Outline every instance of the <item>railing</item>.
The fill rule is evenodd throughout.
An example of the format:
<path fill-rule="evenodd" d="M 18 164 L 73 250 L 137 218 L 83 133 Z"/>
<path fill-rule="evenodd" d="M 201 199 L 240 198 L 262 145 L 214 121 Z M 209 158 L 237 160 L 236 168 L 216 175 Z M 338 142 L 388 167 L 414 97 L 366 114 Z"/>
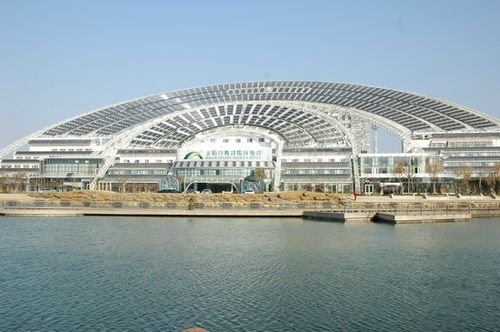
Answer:
<path fill-rule="evenodd" d="M 495 202 L 483 202 L 479 203 L 475 202 L 440 202 L 418 203 L 406 203 L 400 202 L 378 203 L 352 202 L 341 207 L 334 207 L 329 210 L 323 210 L 324 212 L 357 213 L 355 212 L 372 213 L 382 212 L 401 214 L 426 215 L 469 213 L 479 215 L 484 214 L 488 214 L 500 216 L 500 202 L 493 201 Z"/>
<path fill-rule="evenodd" d="M 240 202 L 218 201 L 201 201 L 153 202 L 84 201 L 80 202 L 64 201 L 51 201 L 37 200 L 29 202 L 13 200 L 9 201 L 0 201 L 0 208 L 7 209 L 125 209 L 182 209 L 186 210 L 199 209 L 264 209 L 287 210 L 312 210 L 326 212 L 340 212 L 344 213 L 353 212 L 383 212 L 413 214 L 446 214 L 458 212 L 467 213 L 490 211 L 495 214 L 500 214 L 500 202 L 447 202 L 415 203 L 393 202 L 370 203 L 364 202 L 350 202 L 342 204 L 336 202 L 316 201 L 289 202 L 285 201 L 273 202 Z"/>
<path fill-rule="evenodd" d="M 150 209 L 268 209 L 291 210 L 304 210 L 306 209 L 317 210 L 332 209 L 332 204 L 323 202 L 309 202 L 305 203 L 287 202 L 239 202 L 217 201 L 197 201 L 191 202 L 187 201 L 169 202 L 120 202 L 110 201 L 106 202 L 100 201 L 84 201 L 80 202 L 64 201 L 47 201 L 39 200 L 30 202 L 22 201 L 4 201 L 0 202 L 0 208 L 9 209 L 98 209 L 105 209 L 109 208 L 124 209 L 131 208 L 135 209 L 139 208 Z"/>

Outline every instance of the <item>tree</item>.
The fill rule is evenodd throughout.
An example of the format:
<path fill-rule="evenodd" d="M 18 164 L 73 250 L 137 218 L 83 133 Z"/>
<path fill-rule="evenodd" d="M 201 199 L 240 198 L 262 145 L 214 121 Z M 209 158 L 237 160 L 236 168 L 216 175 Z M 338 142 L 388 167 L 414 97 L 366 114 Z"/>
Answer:
<path fill-rule="evenodd" d="M 496 192 L 496 186 L 497 182 L 500 182 L 500 163 L 497 163 L 496 165 L 489 168 L 487 174 L 486 181 L 489 187 L 492 192 Z"/>
<path fill-rule="evenodd" d="M 27 189 L 26 186 L 27 178 L 26 174 L 22 173 L 17 173 L 13 175 L 14 185 L 15 191 L 19 192 L 20 191 L 24 191 Z"/>
<path fill-rule="evenodd" d="M 394 164 L 392 172 L 401 184 L 400 191 L 401 189 L 401 195 L 403 192 L 403 187 L 401 181 L 401 179 L 405 173 L 406 169 L 406 168 L 405 164 L 401 161 L 399 161 Z"/>
<path fill-rule="evenodd" d="M 465 187 L 466 192 L 468 195 L 469 191 L 469 185 L 473 172 L 473 171 L 472 167 L 468 166 L 464 166 L 454 169 L 454 171 L 455 177 L 457 185 L 461 188 Z"/>
<path fill-rule="evenodd" d="M 118 190 L 123 193 L 125 193 L 127 190 L 127 179 L 125 178 L 119 178 L 117 181 L 118 186 Z"/>
<path fill-rule="evenodd" d="M 258 178 L 263 180 L 268 178 L 267 177 L 265 170 L 262 168 L 256 168 L 255 171 L 254 175 Z"/>
<path fill-rule="evenodd" d="M 433 189 L 433 194 L 436 194 L 436 181 L 438 176 L 443 172 L 444 168 L 443 163 L 441 160 L 437 159 L 431 159 L 433 160 L 428 160 L 428 162 L 426 165 L 425 169 L 431 180 Z"/>
<path fill-rule="evenodd" d="M 6 176 L 2 175 L 1 177 L 0 175 L 0 192 L 6 192 L 7 190 L 7 180 Z"/>

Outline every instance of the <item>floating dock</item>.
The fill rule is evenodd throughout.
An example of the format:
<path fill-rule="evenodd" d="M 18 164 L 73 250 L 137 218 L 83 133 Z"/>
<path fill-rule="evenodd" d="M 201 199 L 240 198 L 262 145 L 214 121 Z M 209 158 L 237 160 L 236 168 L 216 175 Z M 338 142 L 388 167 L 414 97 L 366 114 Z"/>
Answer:
<path fill-rule="evenodd" d="M 425 213 L 421 214 L 401 213 L 377 213 L 372 221 L 379 222 L 395 224 L 423 223 L 431 223 L 454 222 L 458 222 L 469 221 L 472 217 L 471 213 L 459 212 L 461 213 L 433 213 L 429 214 Z"/>
<path fill-rule="evenodd" d="M 345 222 L 371 222 L 375 216 L 376 212 L 333 212 L 311 211 L 303 211 L 303 218 L 307 219 L 324 221 Z"/>
<path fill-rule="evenodd" d="M 396 224 L 421 223 L 451 222 L 466 221 L 470 220 L 472 217 L 471 213 L 465 212 L 437 213 L 416 213 L 394 212 L 338 212 L 316 211 L 304 211 L 303 217 L 307 219 L 323 221 L 342 222 L 378 222 Z"/>

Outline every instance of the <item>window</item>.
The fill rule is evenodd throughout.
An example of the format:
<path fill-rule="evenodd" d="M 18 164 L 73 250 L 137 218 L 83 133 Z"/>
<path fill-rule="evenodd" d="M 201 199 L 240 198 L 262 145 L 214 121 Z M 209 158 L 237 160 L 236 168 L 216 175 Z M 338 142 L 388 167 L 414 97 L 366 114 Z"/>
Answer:
<path fill-rule="evenodd" d="M 444 147 L 442 148 L 446 147 L 446 142 L 431 142 L 430 145 L 431 148 L 439 148 Z"/>
<path fill-rule="evenodd" d="M 215 138 L 211 138 L 213 139 L 210 139 L 211 144 L 212 143 L 216 143 L 216 139 Z"/>
<path fill-rule="evenodd" d="M 253 138 L 248 138 L 247 141 L 248 143 L 252 143 L 253 142 Z"/>
<path fill-rule="evenodd" d="M 493 146 L 493 142 L 491 141 L 473 141 L 471 142 L 448 142 L 448 147 L 484 147 Z"/>
<path fill-rule="evenodd" d="M 236 143 L 241 143 L 241 139 L 236 139 L 236 141 L 235 139 Z"/>
<path fill-rule="evenodd" d="M 223 139 L 223 143 L 229 143 L 229 139 Z"/>
<path fill-rule="evenodd" d="M 263 143 L 264 141 L 265 143 L 265 138 L 261 138 L 263 137 L 259 138 L 259 142 Z"/>

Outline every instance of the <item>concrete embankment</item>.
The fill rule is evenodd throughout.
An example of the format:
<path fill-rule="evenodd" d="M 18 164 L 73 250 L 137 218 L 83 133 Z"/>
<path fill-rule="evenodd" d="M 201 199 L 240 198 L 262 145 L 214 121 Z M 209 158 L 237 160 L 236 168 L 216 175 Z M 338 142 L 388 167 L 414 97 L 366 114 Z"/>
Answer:
<path fill-rule="evenodd" d="M 417 196 L 371 197 L 362 196 L 355 201 L 347 196 L 295 192 L 279 194 L 245 195 L 228 194 L 198 195 L 164 194 L 149 194 L 145 193 L 131 194 L 107 193 L 87 191 L 73 193 L 35 194 L 0 194 L 0 215 L 11 216 L 164 216 L 179 217 L 183 216 L 254 217 L 302 217 L 314 220 L 345 222 L 368 222 L 413 223 L 460 221 L 482 217 L 500 217 L 500 199 L 483 196 L 470 196 L 464 197 L 442 196 L 421 197 Z"/>
<path fill-rule="evenodd" d="M 344 222 L 378 222 L 395 224 L 416 223 L 429 223 L 444 222 L 467 221 L 471 219 L 474 215 L 467 211 L 436 211 L 432 213 L 387 212 L 365 211 L 352 211 L 348 212 L 322 211 L 316 211 L 295 209 L 291 210 L 271 209 L 195 209 L 191 210 L 175 209 L 155 209 L 133 208 L 94 208 L 88 209 L 66 208 L 5 208 L 0 210 L 0 215 L 7 216 L 51 216 L 55 217 L 62 216 L 125 216 L 148 217 L 296 217 L 313 220 L 321 221 Z M 487 216 L 500 216 L 500 210 L 495 214 L 490 212 Z"/>
<path fill-rule="evenodd" d="M 0 209 L 0 215 L 7 216 L 130 216 L 159 217 L 204 217 L 208 216 L 227 217 L 303 217 L 303 210 L 250 209 L 234 209 L 230 210 L 214 209 L 185 210 L 179 209 L 164 209 L 122 208 L 109 208 L 101 209 L 97 208 L 87 209 L 69 209 L 59 208 L 55 209 L 17 208 L 15 209 L 10 208 L 6 209 Z"/>

